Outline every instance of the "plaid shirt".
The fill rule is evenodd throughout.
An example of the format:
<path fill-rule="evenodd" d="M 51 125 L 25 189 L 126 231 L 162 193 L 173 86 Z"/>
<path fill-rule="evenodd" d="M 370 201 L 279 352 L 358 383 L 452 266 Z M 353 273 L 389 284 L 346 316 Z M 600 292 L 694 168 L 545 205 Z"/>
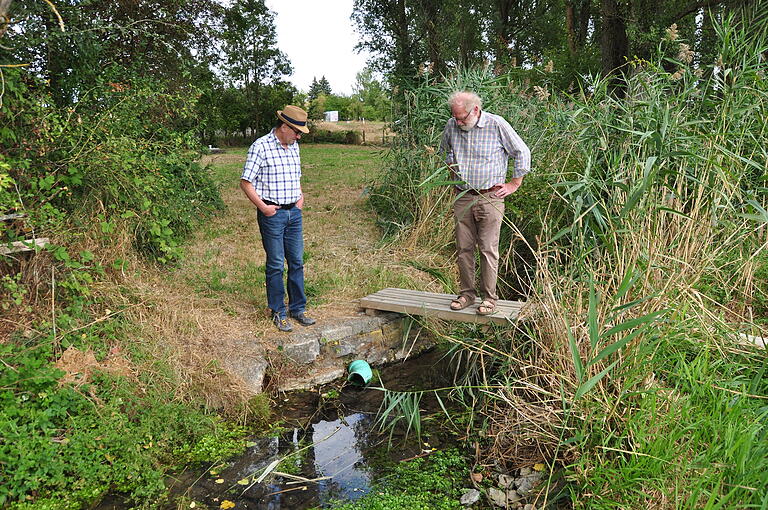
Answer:
<path fill-rule="evenodd" d="M 300 155 L 298 143 L 293 143 L 286 148 L 282 146 L 273 129 L 270 133 L 256 140 L 249 149 L 241 178 L 250 182 L 254 185 L 255 190 L 262 199 L 278 204 L 288 204 L 295 203 L 301 196 L 300 180 L 301 176 Z"/>
<path fill-rule="evenodd" d="M 463 131 L 452 116 L 445 126 L 441 143 L 441 151 L 445 153 L 446 161 L 449 165 L 458 165 L 454 169 L 458 178 L 465 182 L 467 186 L 458 186 L 465 189 L 488 189 L 496 184 L 505 182 L 508 168 L 508 160 L 510 156 L 514 158 L 514 170 L 513 177 L 522 177 L 530 171 L 531 157 L 530 150 L 506 120 L 500 116 L 481 111 L 480 117 L 475 127 L 468 131 Z"/>

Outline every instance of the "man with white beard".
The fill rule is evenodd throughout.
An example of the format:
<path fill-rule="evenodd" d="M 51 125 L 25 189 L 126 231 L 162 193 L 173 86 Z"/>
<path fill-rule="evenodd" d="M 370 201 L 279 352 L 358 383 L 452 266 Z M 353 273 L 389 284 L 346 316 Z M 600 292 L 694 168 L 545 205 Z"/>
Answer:
<path fill-rule="evenodd" d="M 482 110 L 482 102 L 479 96 L 471 92 L 461 91 L 452 94 L 448 101 L 452 115 L 445 127 L 442 138 L 441 147 L 454 178 L 463 182 L 456 187 L 457 197 L 454 203 L 455 235 L 460 283 L 459 295 L 450 303 L 451 310 L 461 310 L 474 303 L 478 293 L 475 287 L 475 247 L 479 250 L 481 275 L 478 289 L 482 301 L 475 312 L 481 315 L 495 314 L 498 297 L 496 290 L 499 253 L 498 245 L 501 225 L 504 217 L 504 199 L 516 191 L 521 185 L 524 177 L 530 170 L 531 155 L 528 147 L 504 118 Z M 514 159 L 512 177 L 507 181 L 509 157 Z"/>

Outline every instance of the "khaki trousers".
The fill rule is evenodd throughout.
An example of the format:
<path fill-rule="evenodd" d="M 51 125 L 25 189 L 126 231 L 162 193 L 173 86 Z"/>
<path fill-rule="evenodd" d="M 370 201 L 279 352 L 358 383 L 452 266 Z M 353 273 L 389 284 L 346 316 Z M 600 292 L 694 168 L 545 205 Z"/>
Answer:
<path fill-rule="evenodd" d="M 459 294 L 474 298 L 478 295 L 475 288 L 475 249 L 478 249 L 480 256 L 480 280 L 478 289 L 482 298 L 494 301 L 498 299 L 496 289 L 498 270 L 500 228 L 504 215 L 504 200 L 492 196 L 495 190 L 479 195 L 465 194 L 457 198 L 454 205 L 455 235 L 460 284 Z"/>

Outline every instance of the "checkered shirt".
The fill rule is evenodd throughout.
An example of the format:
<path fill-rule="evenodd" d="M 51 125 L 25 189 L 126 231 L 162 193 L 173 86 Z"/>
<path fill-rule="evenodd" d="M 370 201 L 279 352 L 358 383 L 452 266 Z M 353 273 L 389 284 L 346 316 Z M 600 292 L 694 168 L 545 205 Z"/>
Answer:
<path fill-rule="evenodd" d="M 250 182 L 254 185 L 255 190 L 262 199 L 279 204 L 288 204 L 295 203 L 301 197 L 301 189 L 300 185 L 301 171 L 300 154 L 298 143 L 293 143 L 286 148 L 282 146 L 273 129 L 270 133 L 256 140 L 249 149 L 241 178 Z"/>
<path fill-rule="evenodd" d="M 456 172 L 458 178 L 465 182 L 467 186 L 458 186 L 464 189 L 488 189 L 496 184 L 506 182 L 509 156 L 515 159 L 513 177 L 522 177 L 530 171 L 531 159 L 530 150 L 506 120 L 500 116 L 483 111 L 475 127 L 468 131 L 463 131 L 452 116 L 445 126 L 441 143 L 441 151 L 445 154 L 446 162 L 450 165 L 457 165 Z"/>

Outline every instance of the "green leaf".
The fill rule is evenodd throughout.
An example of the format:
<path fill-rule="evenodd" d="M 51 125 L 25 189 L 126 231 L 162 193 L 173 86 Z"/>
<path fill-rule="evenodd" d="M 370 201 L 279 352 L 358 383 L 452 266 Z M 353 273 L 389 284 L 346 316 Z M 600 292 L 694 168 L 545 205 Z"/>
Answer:
<path fill-rule="evenodd" d="M 601 338 L 607 338 L 614 334 L 636 327 L 653 320 L 659 316 L 666 313 L 669 310 L 664 309 L 636 318 L 630 320 L 615 326 L 604 332 L 601 336 Z"/>
<path fill-rule="evenodd" d="M 581 385 L 574 396 L 574 402 L 580 398 L 594 387 L 609 371 L 615 367 L 618 362 L 616 359 L 613 363 Z"/>
<path fill-rule="evenodd" d="M 588 316 L 587 318 L 591 350 L 594 350 L 600 337 L 599 333 L 597 311 L 597 298 L 594 281 L 590 275 L 589 303 Z"/>
<path fill-rule="evenodd" d="M 590 366 L 601 361 L 614 353 L 623 347 L 639 335 L 647 330 L 649 325 L 645 323 L 645 325 L 619 340 L 602 349 L 589 363 Z"/>
<path fill-rule="evenodd" d="M 567 331 L 570 349 L 576 373 L 577 378 L 580 382 L 583 379 L 584 371 L 577 344 L 574 336 L 569 326 L 567 326 Z"/>
<path fill-rule="evenodd" d="M 628 266 L 627 271 L 614 296 L 613 297 L 613 301 L 618 301 L 622 299 L 638 279 L 643 275 L 635 269 L 634 265 L 633 265 L 629 267 Z"/>

